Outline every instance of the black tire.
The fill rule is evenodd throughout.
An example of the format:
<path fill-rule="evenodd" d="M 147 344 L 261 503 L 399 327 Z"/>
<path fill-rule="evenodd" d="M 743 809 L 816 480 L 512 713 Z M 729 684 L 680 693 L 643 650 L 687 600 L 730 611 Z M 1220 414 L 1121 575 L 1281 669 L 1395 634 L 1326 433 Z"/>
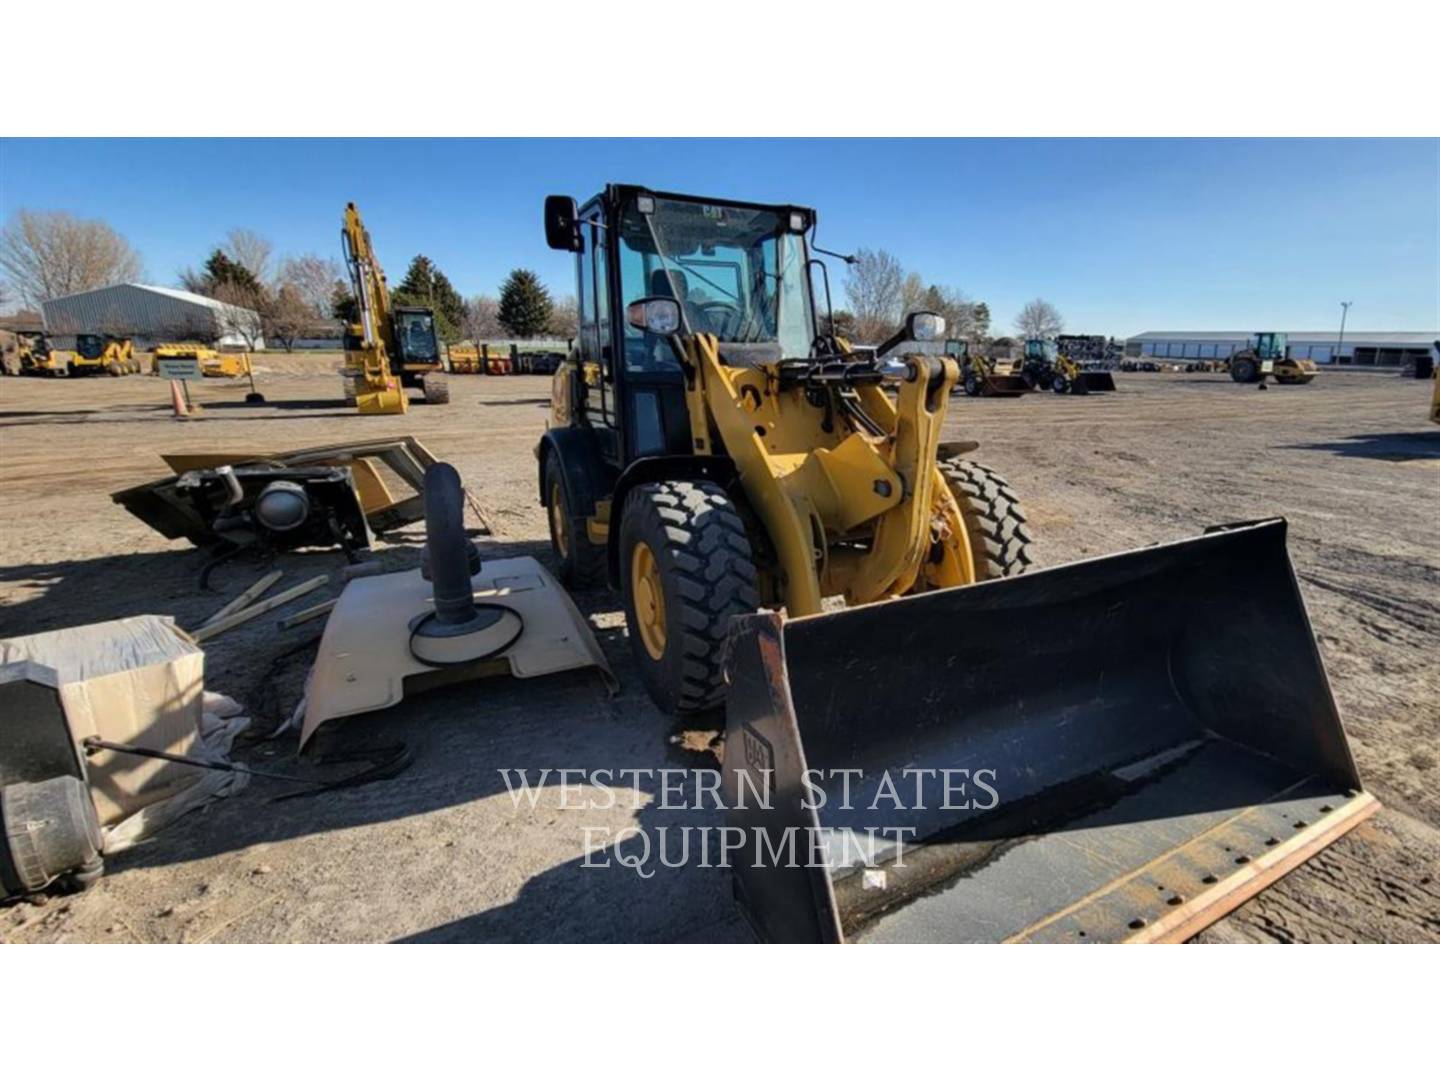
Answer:
<path fill-rule="evenodd" d="M 976 373 L 972 370 L 965 373 L 963 385 L 964 392 L 967 396 L 974 397 L 982 396 L 982 389 L 981 381 Z"/>
<path fill-rule="evenodd" d="M 1230 367 L 1230 374 L 1233 380 L 1239 383 L 1251 383 L 1257 381 L 1259 372 L 1257 362 L 1247 357 L 1232 360 Z"/>
<path fill-rule="evenodd" d="M 739 513 L 721 488 L 709 482 L 672 481 L 639 486 L 627 497 L 618 541 L 625 612 L 631 645 L 646 688 L 658 706 L 669 713 L 693 713 L 713 708 L 723 701 L 722 651 L 732 617 L 755 612 L 759 603 L 756 574 L 749 540 Z M 655 559 L 662 587 L 666 631 L 663 651 L 656 659 L 638 633 L 632 563 L 637 546 L 644 542 Z"/>
<path fill-rule="evenodd" d="M 1057 394 L 1067 394 L 1070 390 L 1070 383 L 1065 375 L 1057 373 L 1052 379 L 1051 390 Z"/>
<path fill-rule="evenodd" d="M 552 549 L 562 581 L 575 591 L 604 585 L 607 577 L 606 549 L 588 540 L 584 516 L 573 513 L 563 480 L 563 468 L 557 455 L 552 452 L 547 459 L 545 473 L 545 489 L 547 493 L 547 520 L 549 524 Z M 564 535 L 557 535 L 557 529 L 565 529 Z"/>
<path fill-rule="evenodd" d="M 449 403 L 450 397 L 448 382 L 444 376 L 428 375 L 422 380 L 422 386 L 425 402 L 432 405 Z"/>
<path fill-rule="evenodd" d="M 1017 576 L 1035 565 L 1030 549 L 1033 538 L 1018 500 L 1002 478 L 984 465 L 963 459 L 954 459 L 939 463 L 939 469 L 958 504 L 966 527 L 978 580 Z"/>

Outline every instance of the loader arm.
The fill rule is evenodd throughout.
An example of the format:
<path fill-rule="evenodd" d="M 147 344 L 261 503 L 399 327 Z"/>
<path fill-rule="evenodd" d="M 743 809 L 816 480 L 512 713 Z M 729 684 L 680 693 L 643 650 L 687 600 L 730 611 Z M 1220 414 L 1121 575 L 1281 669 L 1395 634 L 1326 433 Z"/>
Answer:
<path fill-rule="evenodd" d="M 709 334 L 679 338 L 676 352 L 687 360 L 687 403 L 696 453 L 725 453 L 734 460 L 745 497 L 763 525 L 775 554 L 779 598 L 792 616 L 819 612 L 823 596 L 842 594 L 849 604 L 865 603 L 926 587 L 966 584 L 976 579 L 962 518 L 939 477 L 936 460 L 950 390 L 958 378 L 958 365 L 949 357 L 910 356 L 893 402 L 881 385 L 874 366 L 862 363 L 796 376 L 792 361 L 734 368 L 721 362 L 719 342 Z M 856 412 L 833 408 L 832 394 L 844 395 Z"/>

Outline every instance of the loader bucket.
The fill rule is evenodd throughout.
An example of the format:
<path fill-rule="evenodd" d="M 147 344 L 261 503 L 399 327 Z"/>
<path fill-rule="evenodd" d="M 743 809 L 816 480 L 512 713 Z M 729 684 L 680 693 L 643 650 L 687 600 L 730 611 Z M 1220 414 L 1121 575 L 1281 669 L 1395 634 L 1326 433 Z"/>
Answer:
<path fill-rule="evenodd" d="M 1093 370 L 1080 371 L 1078 378 L 1084 393 L 1116 391 L 1116 385 L 1112 374 L 1107 371 Z"/>
<path fill-rule="evenodd" d="M 734 880 L 737 900 L 761 938 L 782 941 L 943 942 L 1185 940 L 1337 838 L 1379 806 L 1361 787 L 1285 547 L 1286 523 L 1275 519 L 1011 578 L 792 620 L 767 612 L 737 620 L 730 635 L 724 784 Z"/>
<path fill-rule="evenodd" d="M 982 396 L 999 397 L 1015 397 L 1030 392 L 1030 388 L 1020 375 L 991 374 L 982 380 Z"/>

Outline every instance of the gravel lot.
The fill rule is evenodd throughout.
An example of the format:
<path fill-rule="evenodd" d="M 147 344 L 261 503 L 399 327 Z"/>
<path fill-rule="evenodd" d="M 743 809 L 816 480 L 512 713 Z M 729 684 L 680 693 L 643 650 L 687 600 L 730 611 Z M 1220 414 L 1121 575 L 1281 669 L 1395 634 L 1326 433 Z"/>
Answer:
<path fill-rule="evenodd" d="M 1218 375 L 1117 374 L 1119 393 L 1095 397 L 954 400 L 947 437 L 979 439 L 978 458 L 1002 471 L 1024 498 L 1044 565 L 1194 534 L 1207 524 L 1283 515 L 1291 522 L 1291 551 L 1362 774 L 1386 808 L 1375 818 L 1204 933 L 1202 941 L 1440 941 L 1440 773 L 1440 429 L 1426 421 L 1429 384 L 1382 374 L 1325 372 L 1313 385 L 1257 392 Z M 276 803 L 286 785 L 262 780 L 109 862 L 107 876 L 87 894 L 0 908 L 0 937 L 14 941 L 749 940 L 724 871 L 691 866 L 644 879 L 625 867 L 583 868 L 584 828 L 666 824 L 650 779 L 609 807 L 572 808 L 558 783 L 514 807 L 499 768 L 655 769 L 705 766 L 707 733 L 678 731 L 648 703 L 630 661 L 617 599 L 603 592 L 579 596 L 623 687 L 610 699 L 592 673 L 532 681 L 491 680 L 438 690 L 347 726 L 347 740 L 408 743 L 416 762 L 394 782 Z M 108 493 L 164 474 L 158 451 L 187 448 L 280 450 L 383 435 L 412 434 L 457 466 L 494 527 L 481 553 L 550 556 L 544 515 L 536 500 L 532 449 L 545 421 L 548 379 L 455 377 L 449 406 L 413 408 L 407 417 L 358 418 L 340 405 L 333 357 L 263 358 L 264 407 L 244 407 L 242 386 L 209 382 L 195 391 L 207 418 L 183 424 L 170 418 L 166 384 L 154 379 L 0 380 L 0 637 L 142 613 L 169 614 L 194 627 L 263 572 L 259 562 L 232 562 L 214 575 L 215 594 L 196 591 L 203 556 L 184 543 L 166 541 L 110 501 Z M 207 685 L 245 703 L 262 735 L 295 705 L 319 623 L 281 632 L 265 617 L 207 643 Z M 337 775 L 342 769 L 293 761 L 293 736 L 247 742 L 241 757 L 258 765 Z M 289 584 L 341 566 L 338 552 L 306 552 L 277 560 Z M 422 535 L 414 529 L 379 550 L 388 566 L 413 566 Z M 718 823 L 719 814 L 690 812 L 683 824 Z"/>

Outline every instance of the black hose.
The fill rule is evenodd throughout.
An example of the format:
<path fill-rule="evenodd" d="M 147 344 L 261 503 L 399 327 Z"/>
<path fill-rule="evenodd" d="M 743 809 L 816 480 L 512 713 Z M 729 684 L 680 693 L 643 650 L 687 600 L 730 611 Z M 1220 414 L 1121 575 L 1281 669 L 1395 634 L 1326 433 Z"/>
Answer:
<path fill-rule="evenodd" d="M 472 571 L 463 523 L 463 492 L 458 470 L 446 462 L 438 462 L 427 467 L 424 479 L 424 500 L 430 573 L 435 605 L 434 621 L 446 625 L 455 625 L 470 621 L 474 613 Z"/>

